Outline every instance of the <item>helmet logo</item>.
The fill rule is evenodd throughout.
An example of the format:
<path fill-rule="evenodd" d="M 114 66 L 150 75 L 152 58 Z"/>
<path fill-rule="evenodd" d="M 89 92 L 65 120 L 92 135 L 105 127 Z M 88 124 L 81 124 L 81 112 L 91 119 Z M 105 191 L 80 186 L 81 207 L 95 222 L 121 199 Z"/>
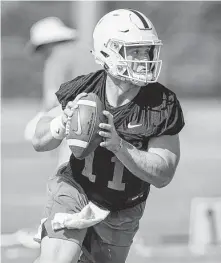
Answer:
<path fill-rule="evenodd" d="M 144 29 L 151 29 L 147 22 L 141 14 L 141 13 L 135 10 L 129 9 L 129 10 L 135 14 L 140 20 L 142 23 L 144 27 Z"/>

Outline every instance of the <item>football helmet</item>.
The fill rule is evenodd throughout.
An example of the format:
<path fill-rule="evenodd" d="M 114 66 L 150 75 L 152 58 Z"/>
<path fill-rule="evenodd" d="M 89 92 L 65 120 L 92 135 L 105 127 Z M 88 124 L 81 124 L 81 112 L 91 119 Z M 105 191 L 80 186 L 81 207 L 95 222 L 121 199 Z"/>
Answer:
<path fill-rule="evenodd" d="M 160 50 L 162 43 L 158 38 L 158 36 L 154 27 L 150 20 L 144 15 L 142 13 L 135 10 L 128 9 L 120 9 L 118 10 L 112 11 L 101 18 L 95 27 L 93 34 L 94 48 L 92 52 L 95 57 L 95 61 L 103 66 L 105 70 L 115 77 L 124 81 L 130 81 L 135 84 L 143 86 L 148 83 L 156 82 L 160 73 L 162 62 L 159 58 Z M 140 60 L 128 58 L 127 52 L 131 47 L 137 48 L 147 46 L 149 49 L 149 53 L 147 57 Z M 134 68 L 142 68 L 141 71 L 134 70 Z M 135 63 L 142 66 L 132 67 Z"/>

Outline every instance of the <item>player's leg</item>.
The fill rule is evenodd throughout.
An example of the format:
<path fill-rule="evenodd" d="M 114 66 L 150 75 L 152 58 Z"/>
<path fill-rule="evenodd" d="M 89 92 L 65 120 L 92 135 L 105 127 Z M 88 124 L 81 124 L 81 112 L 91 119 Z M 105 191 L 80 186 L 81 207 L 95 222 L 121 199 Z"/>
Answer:
<path fill-rule="evenodd" d="M 41 252 L 38 263 L 77 263 L 80 255 L 81 249 L 81 245 L 78 244 L 72 241 L 61 239 L 54 238 L 50 238 L 46 236 L 42 239 L 41 246 Z"/>
<path fill-rule="evenodd" d="M 75 263 L 80 255 L 81 247 L 87 230 L 85 229 L 81 230 L 64 228 L 59 230 L 54 230 L 52 226 L 52 221 L 56 213 L 66 213 L 71 214 L 76 213 L 83 209 L 88 203 L 86 196 L 81 187 L 72 180 L 61 176 L 56 176 L 50 179 L 49 178 L 48 189 L 48 200 L 47 205 L 45 211 L 45 216 L 46 220 L 42 222 L 42 226 L 40 235 L 41 243 L 40 257 L 39 258 L 38 263 Z M 57 174 L 59 174 L 64 167 L 62 167 Z"/>
<path fill-rule="evenodd" d="M 93 232 L 90 236 L 90 244 L 89 248 L 87 245 L 87 249 L 89 252 L 90 257 L 82 255 L 81 257 L 81 261 L 79 262 L 86 263 L 124 263 L 126 260 L 128 253 L 129 253 L 130 245 L 123 246 L 119 246 L 111 244 L 106 243 L 104 239 L 103 241 L 100 236 L 94 231 Z M 92 258 L 91 260 L 89 259 Z"/>
<path fill-rule="evenodd" d="M 128 255 L 134 237 L 139 227 L 139 221 L 143 214 L 145 207 L 145 202 L 142 203 L 135 206 L 135 207 L 112 213 L 102 222 L 94 226 L 95 231 L 92 235 L 91 242 L 91 253 L 94 258 L 96 263 L 124 263 Z"/>
<path fill-rule="evenodd" d="M 92 253 L 96 263 L 122 263 L 126 262 L 127 257 L 130 249 L 130 246 L 117 246 L 102 242 L 101 240 L 97 239 L 96 240 L 93 245 L 95 247 L 101 249 Z"/>

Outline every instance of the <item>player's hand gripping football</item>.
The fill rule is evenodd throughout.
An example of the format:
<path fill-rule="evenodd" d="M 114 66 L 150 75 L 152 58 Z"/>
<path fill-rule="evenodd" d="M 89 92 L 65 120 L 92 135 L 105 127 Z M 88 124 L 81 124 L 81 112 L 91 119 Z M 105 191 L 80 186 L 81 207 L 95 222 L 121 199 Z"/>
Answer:
<path fill-rule="evenodd" d="M 76 97 L 73 101 L 69 101 L 66 106 L 64 110 L 63 111 L 62 118 L 62 122 L 65 127 L 67 122 L 72 116 L 74 111 L 78 106 L 77 102 L 83 97 L 87 95 L 87 93 L 81 93 L 76 96 Z"/>
<path fill-rule="evenodd" d="M 110 112 L 106 111 L 103 111 L 103 114 L 107 117 L 108 123 L 101 123 L 100 122 L 99 127 L 103 130 L 99 131 L 99 135 L 103 137 L 104 141 L 100 143 L 100 146 L 105 148 L 114 153 L 118 152 L 122 145 L 122 140 L 120 136 L 118 134 L 115 128 L 113 120 L 113 116 Z"/>

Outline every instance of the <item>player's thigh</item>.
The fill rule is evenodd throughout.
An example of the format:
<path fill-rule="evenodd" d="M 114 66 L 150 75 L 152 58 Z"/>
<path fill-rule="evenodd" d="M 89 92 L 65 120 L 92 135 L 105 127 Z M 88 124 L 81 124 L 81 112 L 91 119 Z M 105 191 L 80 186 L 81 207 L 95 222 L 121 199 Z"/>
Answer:
<path fill-rule="evenodd" d="M 94 231 L 91 237 L 91 245 L 90 247 L 91 255 L 96 263 L 122 263 L 126 262 L 126 259 L 128 255 L 130 249 L 130 245 L 128 246 L 118 246 L 106 243 L 95 233 Z"/>
<path fill-rule="evenodd" d="M 93 227 L 94 231 L 91 237 L 91 252 L 96 262 L 101 263 L 125 263 L 134 237 L 139 227 L 139 221 L 143 214 L 145 207 L 145 202 L 142 203 L 135 206 L 135 207 L 112 213 L 103 221 Z"/>
<path fill-rule="evenodd" d="M 95 250 L 92 254 L 94 259 L 96 263 L 122 263 L 126 262 L 127 257 L 130 249 L 130 246 L 124 247 L 123 245 L 122 247 L 111 245 L 106 243 L 96 244 L 98 243 L 97 239 L 95 243 L 94 241 L 94 246 L 96 246 Z"/>
<path fill-rule="evenodd" d="M 42 239 L 41 246 L 41 253 L 39 259 L 39 263 L 77 263 L 81 251 L 81 247 L 76 243 L 72 241 L 61 239 L 54 238 L 50 238 L 46 236 Z"/>
<path fill-rule="evenodd" d="M 81 246 L 84 239 L 86 233 L 86 229 L 79 230 L 77 229 L 70 229 L 64 228 L 57 230 L 53 229 L 52 224 L 54 218 L 57 213 L 61 213 L 72 214 L 77 213 L 83 209 L 87 205 L 88 201 L 86 196 L 82 188 L 75 182 L 71 178 L 67 178 L 60 176 L 62 171 L 66 167 L 62 167 L 58 172 L 57 176 L 50 178 L 48 184 L 48 199 L 46 204 L 44 217 L 45 219 L 42 223 L 40 230 L 39 237 L 40 240 L 46 237 L 57 239 L 65 240 L 73 242 Z"/>
<path fill-rule="evenodd" d="M 145 206 L 145 202 L 142 202 L 134 207 L 123 210 L 116 212 L 111 212 L 105 220 L 98 224 L 94 226 L 94 228 L 96 232 L 101 238 L 104 242 L 110 244 L 121 247 L 122 246 L 128 246 L 128 247 L 132 244 L 133 240 L 134 237 L 139 228 L 139 222 L 144 212 Z"/>

